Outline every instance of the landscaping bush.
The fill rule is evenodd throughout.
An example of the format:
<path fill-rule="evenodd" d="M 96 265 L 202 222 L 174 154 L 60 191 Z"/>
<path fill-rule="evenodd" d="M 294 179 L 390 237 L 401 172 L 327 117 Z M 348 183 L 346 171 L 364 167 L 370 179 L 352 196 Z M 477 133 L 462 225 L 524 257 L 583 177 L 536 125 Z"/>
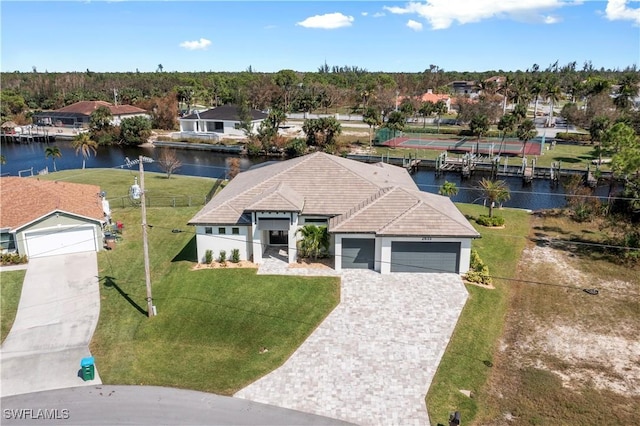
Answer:
<path fill-rule="evenodd" d="M 17 253 L 5 253 L 1 255 L 1 264 L 4 265 L 14 265 L 27 263 L 27 257 L 26 255 L 22 255 L 22 256 Z"/>
<path fill-rule="evenodd" d="M 477 223 L 483 226 L 503 226 L 505 222 L 504 218 L 501 216 L 495 216 L 491 217 L 487 215 L 480 215 L 476 220 Z"/>
<path fill-rule="evenodd" d="M 240 254 L 239 249 L 235 248 L 231 250 L 231 262 L 235 263 L 239 263 L 240 259 Z"/>
<path fill-rule="evenodd" d="M 213 259 L 213 254 L 212 250 L 206 250 L 205 253 L 205 263 L 208 264 L 212 263 Z"/>
<path fill-rule="evenodd" d="M 556 139 L 560 139 L 565 141 L 582 142 L 590 142 L 591 138 L 590 134 L 586 133 L 576 133 L 560 132 L 556 134 Z"/>
<path fill-rule="evenodd" d="M 489 272 L 488 266 L 483 262 L 476 250 L 472 249 L 471 252 L 470 271 L 465 275 L 466 280 L 470 282 L 479 283 L 485 285 L 490 285 L 492 282 Z"/>
<path fill-rule="evenodd" d="M 226 252 L 225 250 L 221 250 L 219 256 L 219 262 L 223 264 L 225 263 L 227 258 L 226 256 Z"/>

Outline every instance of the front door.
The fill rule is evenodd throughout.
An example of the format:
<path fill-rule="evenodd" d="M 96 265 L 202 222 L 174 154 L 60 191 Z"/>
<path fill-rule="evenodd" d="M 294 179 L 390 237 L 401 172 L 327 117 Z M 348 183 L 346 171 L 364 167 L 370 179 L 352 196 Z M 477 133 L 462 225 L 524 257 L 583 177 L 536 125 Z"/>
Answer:
<path fill-rule="evenodd" d="M 269 233 L 269 245 L 287 246 L 288 244 L 288 231 L 276 230 L 270 230 Z"/>

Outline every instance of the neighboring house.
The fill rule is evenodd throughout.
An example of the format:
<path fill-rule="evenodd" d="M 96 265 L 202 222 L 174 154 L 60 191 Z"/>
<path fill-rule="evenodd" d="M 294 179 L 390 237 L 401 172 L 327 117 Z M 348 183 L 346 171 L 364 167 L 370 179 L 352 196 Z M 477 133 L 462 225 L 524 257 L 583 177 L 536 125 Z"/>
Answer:
<path fill-rule="evenodd" d="M 472 98 L 477 97 L 479 93 L 478 90 L 477 85 L 475 81 L 454 81 L 449 84 L 454 95 L 466 95 Z"/>
<path fill-rule="evenodd" d="M 197 112 L 186 116 L 179 119 L 180 125 L 180 131 L 182 136 L 201 136 L 205 137 L 210 136 L 216 139 L 223 137 L 244 137 L 245 133 L 241 128 L 242 119 L 236 105 L 224 105 L 202 112 Z M 258 110 L 249 110 L 252 130 L 257 131 L 261 123 L 268 115 Z"/>
<path fill-rule="evenodd" d="M 217 195 L 188 222 L 196 227 L 197 256 L 203 262 L 209 249 L 216 259 L 222 249 L 227 252 L 227 259 L 235 248 L 239 251 L 241 260 L 249 259 L 258 264 L 263 262 L 263 254 L 270 246 L 287 250 L 290 264 L 297 260 L 297 241 L 301 238 L 297 230 L 308 224 L 327 226 L 331 237 L 330 254 L 335 257 L 335 269 L 366 268 L 384 273 L 395 272 L 442 272 L 465 273 L 469 269 L 471 240 L 480 236 L 449 198 L 420 191 L 405 169 L 384 163 L 367 164 L 324 153 L 316 153 L 288 160 L 260 165 L 239 174 Z"/>
<path fill-rule="evenodd" d="M 431 102 L 435 104 L 440 101 L 444 102 L 447 108 L 447 114 L 451 109 L 451 97 L 447 94 L 434 94 L 432 89 L 427 89 L 429 90 L 425 93 L 415 98 L 421 103 L 427 102 Z M 403 96 L 397 97 L 397 103 L 396 107 L 399 108 L 402 103 L 407 97 Z"/>
<path fill-rule="evenodd" d="M 39 180 L 35 178 L 3 177 L 0 180 L 0 242 L 2 252 L 17 252 L 21 255 L 26 255 L 31 258 L 88 251 L 99 251 L 103 245 L 103 225 L 106 219 L 101 192 L 99 186 L 64 182 Z"/>
<path fill-rule="evenodd" d="M 120 125 L 123 119 L 139 116 L 150 118 L 148 112 L 143 109 L 129 105 L 114 105 L 108 102 L 102 101 L 81 101 L 53 111 L 47 111 L 35 113 L 33 120 L 36 125 L 48 125 L 60 127 L 64 127 L 85 128 L 89 127 L 89 122 L 91 114 L 100 107 L 106 107 L 110 110 L 112 117 L 111 125 Z"/>

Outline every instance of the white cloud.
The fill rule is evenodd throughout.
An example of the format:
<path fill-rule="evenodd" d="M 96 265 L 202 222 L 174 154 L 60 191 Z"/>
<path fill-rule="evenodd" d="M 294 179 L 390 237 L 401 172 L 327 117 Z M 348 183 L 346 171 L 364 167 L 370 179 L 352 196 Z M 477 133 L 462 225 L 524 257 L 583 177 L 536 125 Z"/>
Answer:
<path fill-rule="evenodd" d="M 381 12 L 376 12 L 373 16 L 374 18 L 378 18 L 386 16 L 385 15 L 385 13 Z"/>
<path fill-rule="evenodd" d="M 406 25 L 406 26 L 411 29 L 415 31 L 420 31 L 424 28 L 423 27 L 422 23 L 409 19 Z"/>
<path fill-rule="evenodd" d="M 496 17 L 538 22 L 554 23 L 558 21 L 558 17 L 551 17 L 543 12 L 581 3 L 581 0 L 576 1 L 558 0 L 427 0 L 423 2 L 410 2 L 404 7 L 383 7 L 389 12 L 395 14 L 415 14 L 427 20 L 432 29 L 445 29 L 450 27 L 453 23 L 466 24 Z M 609 0 L 613 2 L 622 0 Z"/>
<path fill-rule="evenodd" d="M 188 50 L 203 50 L 207 48 L 211 43 L 211 41 L 204 38 L 200 38 L 199 40 L 191 41 L 185 41 L 181 43 L 180 42 L 180 47 L 182 47 Z"/>
<path fill-rule="evenodd" d="M 315 15 L 295 24 L 303 27 L 308 28 L 333 29 L 350 26 L 355 19 L 351 16 L 347 16 L 340 13 L 328 13 L 330 14 Z"/>
<path fill-rule="evenodd" d="M 549 15 L 544 17 L 544 23 L 547 24 L 555 24 L 560 22 L 561 20 L 561 18 L 557 16 Z"/>
<path fill-rule="evenodd" d="M 640 8 L 635 8 L 627 7 L 627 3 L 632 3 L 627 0 L 608 0 L 607 5 L 605 11 L 605 15 L 608 19 L 612 21 L 617 20 L 630 20 L 635 22 L 635 24 L 640 25 Z"/>
<path fill-rule="evenodd" d="M 368 12 L 361 12 L 361 15 L 364 16 L 368 16 Z"/>

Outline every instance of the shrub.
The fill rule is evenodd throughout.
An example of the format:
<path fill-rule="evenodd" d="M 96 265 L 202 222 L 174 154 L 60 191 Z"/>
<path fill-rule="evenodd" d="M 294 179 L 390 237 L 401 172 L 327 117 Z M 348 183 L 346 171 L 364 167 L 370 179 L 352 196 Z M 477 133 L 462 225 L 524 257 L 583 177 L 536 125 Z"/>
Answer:
<path fill-rule="evenodd" d="M 226 257 L 226 252 L 225 250 L 221 250 L 219 256 L 219 262 L 223 264 L 225 263 L 227 258 Z"/>
<path fill-rule="evenodd" d="M 291 157 L 299 156 L 304 154 L 306 152 L 307 148 L 306 140 L 301 138 L 294 138 L 288 142 L 285 148 L 286 154 Z"/>
<path fill-rule="evenodd" d="M 576 133 L 560 132 L 556 134 L 556 139 L 559 139 L 567 141 L 580 142 L 587 142 L 591 141 L 591 137 L 590 134 L 586 133 Z"/>
<path fill-rule="evenodd" d="M 4 265 L 14 265 L 27 263 L 27 257 L 26 255 L 22 255 L 22 256 L 17 253 L 5 253 L 1 255 L 1 264 Z"/>
<path fill-rule="evenodd" d="M 476 250 L 472 249 L 471 252 L 470 267 L 470 271 L 465 275 L 466 280 L 470 282 L 479 283 L 485 285 L 490 285 L 492 282 L 487 265 L 483 262 Z"/>
<path fill-rule="evenodd" d="M 213 254 L 212 250 L 206 250 L 205 255 L 205 263 L 208 264 L 212 263 L 213 259 Z"/>
<path fill-rule="evenodd" d="M 236 263 L 238 263 L 240 260 L 240 254 L 239 249 L 235 248 L 231 250 L 231 262 Z"/>
<path fill-rule="evenodd" d="M 501 216 L 496 216 L 490 217 L 487 215 L 480 215 L 476 220 L 477 223 L 483 226 L 503 226 L 505 222 L 504 218 Z"/>

